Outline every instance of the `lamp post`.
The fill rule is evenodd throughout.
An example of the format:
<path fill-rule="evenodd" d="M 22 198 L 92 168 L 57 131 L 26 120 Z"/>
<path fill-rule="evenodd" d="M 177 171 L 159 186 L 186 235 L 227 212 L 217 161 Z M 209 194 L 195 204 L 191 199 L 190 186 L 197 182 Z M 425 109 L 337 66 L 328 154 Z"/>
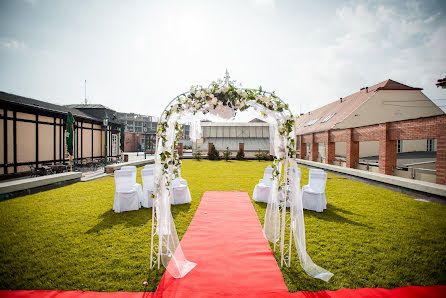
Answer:
<path fill-rule="evenodd" d="M 146 159 L 147 146 L 146 142 L 146 138 L 147 124 L 148 123 L 144 122 L 143 127 L 144 144 L 144 159 Z"/>
<path fill-rule="evenodd" d="M 137 158 L 139 155 L 139 135 L 137 132 L 136 137 L 136 144 L 137 154 Z"/>
<path fill-rule="evenodd" d="M 108 120 L 109 120 L 107 115 L 106 115 L 103 121 L 104 126 L 105 130 L 105 143 L 104 141 L 105 146 L 104 153 L 105 157 L 104 162 L 104 173 L 106 172 L 107 160 L 107 134 Z"/>

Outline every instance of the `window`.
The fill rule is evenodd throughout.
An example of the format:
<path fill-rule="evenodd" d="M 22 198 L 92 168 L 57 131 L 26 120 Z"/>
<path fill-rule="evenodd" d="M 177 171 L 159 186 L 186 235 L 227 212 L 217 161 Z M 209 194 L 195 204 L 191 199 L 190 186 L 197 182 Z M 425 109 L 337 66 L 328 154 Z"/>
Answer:
<path fill-rule="evenodd" d="M 428 152 L 434 151 L 434 139 L 427 139 L 426 147 L 426 151 L 430 151 Z"/>
<path fill-rule="evenodd" d="M 112 134 L 112 156 L 116 156 L 118 155 L 117 151 L 118 147 L 117 141 L 118 139 L 117 134 Z"/>
<path fill-rule="evenodd" d="M 397 153 L 401 153 L 403 149 L 403 147 L 402 140 L 397 140 Z"/>
<path fill-rule="evenodd" d="M 308 122 L 303 126 L 307 127 L 305 126 L 310 126 L 317 122 L 320 118 L 316 118 L 318 119 L 314 119 Z"/>
<path fill-rule="evenodd" d="M 310 152 L 311 148 L 310 143 L 307 143 L 306 146 L 307 150 L 306 151 L 306 155 L 307 157 L 310 156 Z"/>
<path fill-rule="evenodd" d="M 326 122 L 333 117 L 336 113 L 331 113 L 333 114 L 330 114 L 324 118 L 321 122 L 322 123 Z"/>

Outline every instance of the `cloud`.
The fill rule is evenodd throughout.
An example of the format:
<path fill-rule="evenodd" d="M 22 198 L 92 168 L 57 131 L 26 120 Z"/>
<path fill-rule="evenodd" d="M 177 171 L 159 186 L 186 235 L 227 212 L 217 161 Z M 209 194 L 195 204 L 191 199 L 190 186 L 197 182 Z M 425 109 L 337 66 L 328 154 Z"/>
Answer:
<path fill-rule="evenodd" d="M 26 44 L 22 41 L 15 40 L 11 39 L 0 39 L 0 48 L 6 49 L 9 50 L 21 50 L 26 48 Z"/>
<path fill-rule="evenodd" d="M 275 4 L 275 0 L 251 0 L 254 6 L 266 9 L 274 9 L 276 5 Z"/>

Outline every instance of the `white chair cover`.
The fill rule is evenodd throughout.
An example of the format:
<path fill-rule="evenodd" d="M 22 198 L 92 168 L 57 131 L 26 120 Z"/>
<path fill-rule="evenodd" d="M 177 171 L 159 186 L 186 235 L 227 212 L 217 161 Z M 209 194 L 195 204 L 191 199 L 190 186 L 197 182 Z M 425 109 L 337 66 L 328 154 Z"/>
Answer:
<path fill-rule="evenodd" d="M 186 180 L 179 177 L 172 181 L 172 192 L 173 190 L 172 196 L 172 200 L 171 204 L 175 205 L 188 203 L 192 201 L 191 195 L 187 184 Z"/>
<path fill-rule="evenodd" d="M 143 184 L 143 195 L 141 203 L 141 206 L 147 208 L 151 208 L 153 200 L 152 201 L 151 194 L 153 193 L 154 187 L 154 168 L 152 167 L 150 168 L 144 168 L 141 172 L 141 176 Z"/>
<path fill-rule="evenodd" d="M 270 165 L 265 169 L 263 178 L 259 180 L 259 183 L 255 186 L 253 194 L 253 200 L 259 202 L 268 203 L 268 200 L 272 183 L 272 175 L 273 169 Z"/>
<path fill-rule="evenodd" d="M 136 166 L 124 166 L 120 168 L 120 170 L 127 171 L 131 171 L 133 174 L 134 182 L 136 185 L 137 172 L 137 170 Z"/>
<path fill-rule="evenodd" d="M 124 166 L 119 170 L 128 171 L 132 172 L 132 180 L 135 185 L 135 186 L 138 190 L 140 193 L 141 198 L 142 196 L 142 186 L 138 183 L 136 182 L 137 176 L 137 170 L 136 166 Z"/>
<path fill-rule="evenodd" d="M 273 169 L 271 165 L 270 165 L 266 167 L 264 173 L 264 177 L 263 177 L 264 179 L 269 178 L 271 178 L 273 175 Z"/>
<path fill-rule="evenodd" d="M 140 201 L 142 196 L 142 192 L 139 189 L 133 182 L 133 175 L 131 171 L 126 171 L 118 170 L 114 172 L 115 182 L 115 194 L 114 199 L 113 210 L 117 213 L 127 211 L 138 210 L 140 206 Z"/>
<path fill-rule="evenodd" d="M 327 208 L 327 202 L 325 194 L 325 190 L 327 179 L 327 175 L 325 172 L 318 170 L 314 171 L 310 171 L 309 176 L 309 184 L 302 187 L 302 196 L 303 208 L 309 210 L 320 212 Z"/>

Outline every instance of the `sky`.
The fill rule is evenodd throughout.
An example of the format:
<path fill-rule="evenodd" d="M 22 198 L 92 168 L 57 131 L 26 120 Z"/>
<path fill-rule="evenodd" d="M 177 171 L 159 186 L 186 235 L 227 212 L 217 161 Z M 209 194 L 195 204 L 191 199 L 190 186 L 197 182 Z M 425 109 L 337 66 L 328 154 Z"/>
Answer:
<path fill-rule="evenodd" d="M 259 88 L 274 92 L 289 105 L 293 113 L 307 112 L 358 91 L 361 87 L 370 86 L 390 78 L 406 85 L 423 88 L 423 93 L 445 110 L 446 104 L 446 90 L 435 86 L 436 80 L 446 76 L 446 1 L 425 0 L 421 1 L 294 1 L 266 0 L 188 1 L 42 0 L 0 0 L 0 91 L 11 93 L 63 105 L 84 103 L 85 97 L 85 79 L 87 83 L 87 103 L 102 104 L 118 111 L 158 116 L 174 97 L 188 90 L 192 84 L 206 86 L 213 81 L 224 77 L 225 69 L 229 71 L 231 78 L 247 88 Z"/>

